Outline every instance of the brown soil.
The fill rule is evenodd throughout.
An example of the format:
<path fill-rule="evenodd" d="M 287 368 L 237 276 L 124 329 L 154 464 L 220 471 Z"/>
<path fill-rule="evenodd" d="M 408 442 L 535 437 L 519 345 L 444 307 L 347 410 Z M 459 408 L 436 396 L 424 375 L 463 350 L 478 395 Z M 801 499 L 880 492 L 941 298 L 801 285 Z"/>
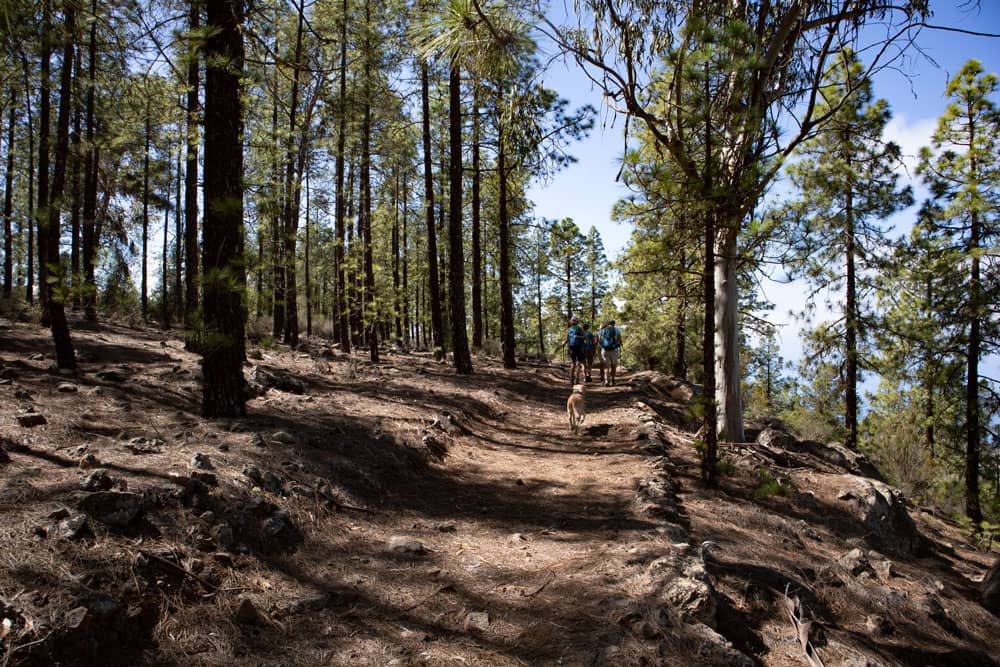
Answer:
<path fill-rule="evenodd" d="M 111 326 L 73 331 L 82 369 L 73 375 L 53 370 L 50 338 L 37 327 L 2 322 L 0 333 L 0 439 L 11 461 L 0 464 L 0 616 L 0 664 L 351 665 L 543 665 L 722 664 L 659 595 L 663 583 L 649 575 L 658 559 L 687 553 L 704 564 L 717 601 L 716 628 L 738 650 L 762 665 L 808 665 L 783 604 L 796 596 L 813 625 L 808 638 L 826 664 L 987 665 L 1000 651 L 1000 620 L 978 605 L 976 586 L 994 557 L 947 520 L 913 509 L 920 530 L 935 545 L 921 558 L 891 556 L 894 575 L 851 577 L 834 564 L 850 547 L 867 547 L 865 531 L 837 505 L 844 471 L 803 456 L 777 470 L 802 493 L 754 499 L 762 463 L 752 447 L 726 449 L 732 468 L 717 491 L 702 487 L 684 404 L 650 388 L 644 374 L 626 373 L 617 387 L 588 386 L 588 417 L 579 435 L 570 434 L 564 404 L 570 388 L 564 363 L 505 370 L 493 359 L 476 357 L 476 375 L 462 377 L 423 354 L 384 354 L 381 367 L 330 351 L 317 339 L 297 351 L 266 350 L 254 364 L 305 383 L 303 395 L 272 389 L 249 402 L 247 419 L 210 421 L 199 417 L 199 361 L 171 334 Z M 73 539 L 58 536 L 59 509 L 76 515 L 84 481 L 98 467 L 143 500 L 143 517 L 120 529 L 89 520 L 90 533 Z M 677 512 L 659 513 L 636 490 L 664 469 L 679 486 Z M 113 599 L 112 619 L 72 614 L 101 594 Z M 652 412 L 669 447 L 659 449 L 642 422 Z M 195 454 L 207 455 L 218 484 L 193 472 Z M 18 425 L 19 414 L 40 412 L 48 423 L 30 428 Z M 873 634 L 872 617 L 883 618 L 893 630 Z M 217 534 L 220 524 L 232 528 L 231 543 Z M 97 375 L 101 370 L 117 370 L 124 379 Z M 293 437 L 283 444 L 272 436 L 280 431 Z"/>

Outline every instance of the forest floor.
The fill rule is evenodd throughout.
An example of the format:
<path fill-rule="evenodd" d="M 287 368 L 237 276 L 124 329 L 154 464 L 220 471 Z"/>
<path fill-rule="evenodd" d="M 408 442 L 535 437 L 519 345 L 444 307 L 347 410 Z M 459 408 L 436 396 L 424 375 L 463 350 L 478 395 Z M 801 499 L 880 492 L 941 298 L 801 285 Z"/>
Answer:
<path fill-rule="evenodd" d="M 916 557 L 872 545 L 870 532 L 846 510 L 844 489 L 858 473 L 805 453 L 782 455 L 745 445 L 726 447 L 720 489 L 703 487 L 688 408 L 692 387 L 652 373 L 624 372 L 616 387 L 588 384 L 588 417 L 577 436 L 570 432 L 564 407 L 569 388 L 567 364 L 531 364 L 507 371 L 494 358 L 475 357 L 476 374 L 462 377 L 424 353 L 384 353 L 379 367 L 310 338 L 299 350 L 252 348 L 247 376 L 270 388 L 249 402 L 245 420 L 201 419 L 199 361 L 173 333 L 106 325 L 72 332 L 81 362 L 76 373 L 56 370 L 48 332 L 31 324 L 0 322 L 0 664 L 217 665 L 991 665 L 1000 653 L 1000 620 L 979 605 L 977 587 L 996 555 L 931 508 L 908 508 L 928 546 Z"/>

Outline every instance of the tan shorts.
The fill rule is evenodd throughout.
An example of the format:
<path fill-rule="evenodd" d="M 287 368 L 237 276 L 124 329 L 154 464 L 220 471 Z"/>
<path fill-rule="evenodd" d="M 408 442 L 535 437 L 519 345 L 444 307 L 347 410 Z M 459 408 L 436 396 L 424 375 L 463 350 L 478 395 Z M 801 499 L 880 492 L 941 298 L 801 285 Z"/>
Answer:
<path fill-rule="evenodd" d="M 620 350 L 616 349 L 605 349 L 601 348 L 601 359 L 607 364 L 611 366 L 617 366 L 620 359 Z"/>

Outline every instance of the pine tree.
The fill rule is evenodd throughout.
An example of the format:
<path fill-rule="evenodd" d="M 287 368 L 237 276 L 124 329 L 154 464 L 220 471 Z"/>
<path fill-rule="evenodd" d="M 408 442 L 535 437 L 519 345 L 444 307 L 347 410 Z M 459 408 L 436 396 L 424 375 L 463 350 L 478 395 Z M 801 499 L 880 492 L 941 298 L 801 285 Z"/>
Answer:
<path fill-rule="evenodd" d="M 700 227 L 705 245 L 703 256 L 705 325 L 702 362 L 719 368 L 719 383 L 714 369 L 705 369 L 706 393 L 717 399 L 705 412 L 706 428 L 742 441 L 743 431 L 739 353 L 738 272 L 744 257 L 737 244 L 759 200 L 794 147 L 821 127 L 826 118 L 815 110 L 821 76 L 829 58 L 867 32 L 858 28 L 870 22 L 884 23 L 893 35 L 906 36 L 905 26 L 918 25 L 927 11 L 925 0 L 911 0 L 890 8 L 878 0 L 821 2 L 751 2 L 747 0 L 690 0 L 668 3 L 620 3 L 613 0 L 588 0 L 577 4 L 577 25 L 559 26 L 545 21 L 544 31 L 583 66 L 619 111 L 639 121 L 650 131 L 661 154 L 669 155 L 692 201 L 704 202 L 703 214 L 688 219 Z M 706 460 L 706 474 L 714 481 L 713 463 Z M 660 81 L 659 94 L 650 94 Z M 783 124 L 787 113 L 795 119 Z M 880 55 L 892 49 L 878 48 Z"/>
<path fill-rule="evenodd" d="M 549 254 L 552 265 L 551 274 L 560 285 L 564 297 L 563 310 L 566 320 L 583 313 L 585 300 L 583 291 L 584 283 L 582 276 L 586 276 L 585 263 L 586 257 L 584 249 L 585 239 L 575 222 L 570 218 L 564 218 L 553 225 L 550 230 L 550 245 Z"/>
<path fill-rule="evenodd" d="M 830 117 L 821 132 L 801 145 L 794 154 L 801 159 L 788 168 L 793 183 L 799 190 L 800 198 L 789 206 L 791 249 L 786 263 L 793 274 L 800 274 L 811 284 L 814 294 L 822 290 L 844 289 L 842 317 L 828 337 L 840 349 L 845 365 L 845 410 L 846 447 L 856 448 L 858 439 L 858 388 L 860 369 L 866 366 L 866 343 L 872 318 L 869 298 L 870 286 L 866 277 L 876 273 L 886 242 L 883 219 L 912 203 L 911 190 L 897 188 L 900 148 L 893 142 L 886 143 L 881 137 L 891 116 L 886 100 L 873 101 L 871 81 L 863 77 L 864 67 L 851 50 L 845 48 L 827 73 L 817 112 Z"/>
<path fill-rule="evenodd" d="M 588 307 L 587 311 L 589 321 L 596 326 L 598 315 L 602 311 L 603 301 L 609 290 L 608 273 L 608 262 L 601 237 L 596 227 L 591 226 L 587 234 L 584 246 L 584 259 L 587 272 L 586 282 L 589 292 Z"/>
<path fill-rule="evenodd" d="M 244 15 L 243 0 L 207 0 L 207 25 L 210 31 L 205 43 L 206 70 L 205 93 L 205 216 L 202 261 L 204 269 L 203 309 L 207 334 L 203 351 L 203 414 L 207 417 L 237 417 L 247 413 L 242 369 L 246 315 L 242 300 L 245 284 L 243 248 L 243 208 L 242 107 L 240 79 L 244 64 L 244 48 L 240 28 Z"/>
<path fill-rule="evenodd" d="M 939 120 L 930 148 L 922 149 L 918 171 L 930 187 L 936 204 L 935 214 L 930 220 L 936 231 L 948 239 L 953 250 L 953 275 L 965 274 L 967 281 L 958 311 L 944 315 L 964 330 L 966 376 L 965 381 L 965 513 L 977 526 L 983 519 L 980 497 L 980 461 L 983 436 L 987 423 L 982 406 L 980 364 L 984 356 L 997 349 L 1000 333 L 993 311 L 1000 298 L 1000 275 L 994 262 L 984 261 L 984 255 L 996 242 L 1000 228 L 1000 112 L 991 97 L 999 90 L 996 74 L 985 74 L 980 63 L 972 59 L 949 83 L 945 91 L 951 102 Z"/>

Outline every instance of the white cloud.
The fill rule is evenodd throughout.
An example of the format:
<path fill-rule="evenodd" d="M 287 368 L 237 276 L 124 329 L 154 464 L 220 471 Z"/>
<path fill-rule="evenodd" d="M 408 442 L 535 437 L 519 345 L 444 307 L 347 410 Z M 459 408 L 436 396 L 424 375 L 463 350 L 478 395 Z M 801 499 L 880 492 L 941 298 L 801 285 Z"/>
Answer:
<path fill-rule="evenodd" d="M 899 145 L 902 153 L 903 167 L 897 170 L 904 184 L 919 185 L 916 173 L 920 148 L 930 145 L 932 136 L 937 124 L 937 118 L 915 119 L 910 119 L 904 114 L 897 114 L 887 124 L 884 133 L 884 138 L 888 141 L 892 141 Z"/>

